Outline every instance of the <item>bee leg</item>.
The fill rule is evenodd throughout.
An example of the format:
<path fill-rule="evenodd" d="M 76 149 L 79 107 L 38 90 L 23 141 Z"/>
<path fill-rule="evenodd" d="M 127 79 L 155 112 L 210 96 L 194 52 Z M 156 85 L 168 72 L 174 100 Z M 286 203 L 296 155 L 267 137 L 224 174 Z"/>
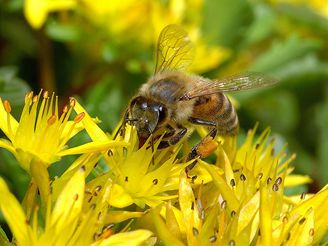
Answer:
<path fill-rule="evenodd" d="M 214 122 L 205 120 L 197 118 L 190 117 L 188 120 L 190 123 L 200 125 L 207 126 L 211 126 L 215 127 L 218 125 Z"/>
<path fill-rule="evenodd" d="M 217 128 L 215 127 L 209 132 L 207 136 L 200 141 L 197 145 L 192 148 L 187 158 L 187 161 L 189 161 L 198 157 L 202 158 L 207 156 L 209 153 L 214 151 L 217 146 L 212 142 L 215 137 L 217 133 Z"/>
<path fill-rule="evenodd" d="M 159 144 L 158 149 L 163 149 L 175 144 L 179 142 L 179 140 L 181 140 L 187 132 L 187 128 L 181 126 L 177 129 L 181 130 L 177 132 L 177 133 L 170 137 L 166 140 L 162 140 Z"/>
<path fill-rule="evenodd" d="M 168 124 L 167 126 L 166 124 L 166 128 L 169 130 L 164 134 L 163 139 L 171 137 L 176 133 L 176 129 L 174 128 Z"/>
<path fill-rule="evenodd" d="M 213 127 L 206 137 L 201 140 L 197 145 L 193 147 L 187 157 L 186 161 L 189 161 L 198 157 L 201 158 L 205 157 L 211 153 L 216 149 L 217 145 L 217 143 L 213 140 L 217 134 L 218 129 L 216 123 L 214 122 L 204 120 L 195 118 L 189 118 L 189 121 L 194 124 L 202 125 L 207 126 L 213 126 Z M 186 173 L 187 173 L 196 165 L 197 161 L 196 159 L 195 161 L 188 165 L 185 169 Z"/>
<path fill-rule="evenodd" d="M 129 112 L 127 109 L 124 114 L 123 122 L 122 123 L 119 128 L 115 134 L 113 139 L 116 139 L 118 135 L 123 136 L 125 135 L 125 129 L 126 125 L 129 121 Z"/>

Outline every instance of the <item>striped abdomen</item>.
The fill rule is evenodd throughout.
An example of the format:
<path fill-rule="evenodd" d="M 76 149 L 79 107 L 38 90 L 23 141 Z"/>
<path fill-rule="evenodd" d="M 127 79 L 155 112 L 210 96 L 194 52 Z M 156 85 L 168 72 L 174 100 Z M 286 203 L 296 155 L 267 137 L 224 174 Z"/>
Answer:
<path fill-rule="evenodd" d="M 217 123 L 218 135 L 236 135 L 238 131 L 239 126 L 237 113 L 231 103 L 227 96 L 222 93 L 215 93 L 217 94 L 208 95 L 199 97 L 195 102 L 192 117 L 210 121 Z"/>

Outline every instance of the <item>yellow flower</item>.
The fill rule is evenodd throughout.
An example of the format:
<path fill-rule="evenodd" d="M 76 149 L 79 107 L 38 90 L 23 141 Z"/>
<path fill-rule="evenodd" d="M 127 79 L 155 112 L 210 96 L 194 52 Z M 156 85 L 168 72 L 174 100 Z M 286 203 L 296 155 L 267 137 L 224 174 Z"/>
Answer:
<path fill-rule="evenodd" d="M 24 13 L 27 20 L 33 28 L 37 29 L 41 28 L 50 12 L 55 11 L 68 10 L 74 8 L 76 5 L 77 0 L 25 0 L 24 5 Z"/>
<path fill-rule="evenodd" d="M 164 200 L 176 198 L 179 184 L 179 176 L 181 171 L 185 168 L 188 163 L 178 163 L 175 158 L 180 148 L 178 145 L 171 148 L 164 150 L 157 154 L 157 145 L 154 146 L 154 153 L 151 148 L 147 148 L 147 142 L 143 147 L 138 150 L 138 141 L 135 129 L 127 125 L 124 141 L 130 143 L 126 148 L 111 150 L 103 155 L 109 167 L 109 172 L 95 178 L 88 186 L 91 202 L 93 191 L 98 187 L 103 187 L 106 182 L 110 181 L 112 186 L 110 195 L 108 201 L 112 206 L 120 208 L 126 207 L 134 203 L 143 208 L 147 205 L 151 207 L 157 205 Z M 83 123 L 86 130 L 93 141 L 94 144 L 100 144 L 104 141 L 108 141 L 111 137 L 107 136 L 96 124 L 80 105 L 77 102 L 74 109 L 78 114 L 85 113 L 85 118 Z M 200 165 L 195 169 L 198 176 L 197 182 L 209 182 L 211 178 L 205 169 Z"/>
<path fill-rule="evenodd" d="M 255 139 L 256 128 L 249 132 L 243 144 L 237 148 L 235 137 L 217 137 L 218 148 L 215 152 L 216 158 L 215 164 L 210 164 L 203 160 L 197 160 L 196 166 L 186 174 L 185 167 L 189 164 L 177 159 L 182 145 L 188 153 L 187 141 L 160 151 L 156 150 L 160 139 L 150 148 L 150 139 L 139 149 L 136 128 L 127 124 L 124 136 L 113 140 L 113 136 L 104 133 L 97 123 L 74 98 L 70 100 L 70 107 L 65 107 L 63 115 L 59 116 L 56 96 L 48 97 L 47 93 L 34 96 L 29 92 L 19 123 L 10 114 L 11 109 L 8 101 L 0 102 L 0 127 L 9 140 L 1 140 L 0 145 L 10 150 L 33 177 L 21 205 L 9 190 L 4 180 L 0 177 L 0 209 L 14 237 L 10 243 L 1 229 L 0 243 L 11 245 L 152 245 L 164 243 L 168 245 L 245 245 L 318 244 L 328 232 L 328 214 L 325 210 L 328 205 L 328 185 L 316 194 L 303 194 L 296 196 L 285 196 L 285 188 L 311 182 L 310 177 L 292 174 L 293 168 L 289 166 L 295 155 L 288 157 L 285 151 L 287 147 L 277 148 L 268 128 Z M 55 160 L 67 154 L 81 154 L 62 175 L 50 181 L 47 167 Z M 92 142 L 68 149 L 63 149 L 66 142 L 82 129 L 86 130 Z M 202 127 L 195 127 L 202 138 L 208 132 Z M 74 121 L 69 121 L 69 116 L 74 109 L 77 115 Z M 100 162 L 103 168 L 97 166 Z"/>
<path fill-rule="evenodd" d="M 186 0 L 170 0 L 165 3 L 158 1 L 147 0 L 135 1 L 134 0 L 120 1 L 115 0 L 110 2 L 110 4 L 105 0 L 95 2 L 90 0 L 84 0 L 82 7 L 85 9 L 85 14 L 89 17 L 91 22 L 94 22 L 109 29 L 112 34 L 120 40 L 124 40 L 124 41 L 136 39 L 142 43 L 151 44 L 156 40 L 160 31 L 165 25 L 173 23 L 180 23 L 183 16 L 186 10 Z M 137 30 L 142 30 L 142 32 L 135 31 Z"/>
<path fill-rule="evenodd" d="M 100 0 L 96 1 L 88 0 L 79 1 L 73 0 L 25 0 L 24 12 L 27 19 L 31 26 L 37 29 L 42 27 L 48 15 L 51 11 L 63 11 L 70 10 L 75 11 L 75 14 L 87 16 L 90 22 L 104 29 L 108 30 L 111 36 L 115 37 L 115 45 L 124 46 L 128 46 L 132 43 L 137 43 L 139 48 L 144 45 L 145 49 L 148 47 L 153 47 L 157 41 L 160 31 L 166 26 L 170 24 L 176 24 L 184 26 L 197 46 L 197 51 L 194 63 L 191 67 L 191 71 L 197 73 L 202 73 L 214 68 L 226 60 L 230 55 L 230 51 L 222 47 L 215 45 L 208 45 L 205 40 L 201 31 L 202 18 L 200 12 L 203 6 L 203 0 L 174 0 L 164 1 L 142 0 L 138 1 L 130 0 L 123 1 L 113 0 L 109 2 L 106 0 Z"/>
<path fill-rule="evenodd" d="M 160 1 L 145 0 L 137 1 L 111 1 L 111 5 L 104 1 L 99 1 L 96 3 L 90 0 L 85 0 L 86 8 L 85 12 L 90 18 L 90 20 L 108 28 L 111 34 L 115 36 L 119 42 L 128 45 L 132 42 L 138 41 L 138 44 L 148 46 L 155 44 L 162 29 L 169 24 L 178 24 L 183 25 L 191 36 L 196 45 L 197 49 L 196 56 L 192 65 L 190 71 L 197 73 L 201 73 L 217 67 L 221 63 L 230 56 L 229 50 L 219 46 L 210 46 L 203 41 L 203 36 L 200 32 L 200 28 L 202 20 L 199 12 L 203 5 L 203 0 L 193 0 L 189 1 L 183 0 L 171 0 L 164 3 Z M 193 18 L 189 18 L 188 22 L 184 23 L 184 19 L 188 18 L 188 16 L 193 16 Z M 142 29 L 142 32 L 137 31 Z"/>
<path fill-rule="evenodd" d="M 106 214 L 108 207 L 106 200 L 98 201 L 98 203 L 86 210 L 83 209 L 84 205 L 85 187 L 85 179 L 95 163 L 99 159 L 86 154 L 83 158 L 75 162 L 69 170 L 52 184 L 52 189 L 58 191 L 50 194 L 47 202 L 38 206 L 36 200 L 31 199 L 27 210 L 25 211 L 10 191 L 2 178 L 0 178 L 0 208 L 13 234 L 14 238 L 13 245 L 92 245 L 126 245 L 123 243 L 134 245 L 138 245 L 148 240 L 152 234 L 152 232 L 145 230 L 124 231 L 115 233 L 112 225 L 105 224 L 105 216 L 101 216 L 102 213 Z M 107 195 L 110 190 L 106 186 L 102 192 Z M 28 193 L 32 193 L 34 189 L 30 187 Z M 30 194 L 26 197 L 33 197 Z M 42 211 L 43 207 L 46 210 Z"/>
<path fill-rule="evenodd" d="M 231 52 L 227 49 L 219 46 L 211 46 L 204 44 L 204 43 L 201 39 L 197 39 L 199 40 L 196 40 L 196 52 L 194 60 L 192 64 L 191 63 L 190 71 L 197 74 L 202 73 L 208 70 L 217 68 L 222 62 L 229 58 Z"/>
<path fill-rule="evenodd" d="M 11 110 L 10 104 L 6 99 L 3 103 L 0 98 L 0 128 L 9 139 L 0 139 L 0 147 L 5 148 L 13 154 L 25 170 L 31 174 L 35 168 L 37 172 L 41 165 L 46 168 L 53 163 L 59 160 L 61 156 L 88 152 L 92 151 L 101 150 L 116 146 L 124 146 L 124 143 L 108 141 L 101 146 L 94 146 L 92 143 L 83 145 L 70 149 L 65 149 L 65 143 L 83 129 L 81 122 L 84 117 L 84 113 L 78 114 L 72 122 L 69 118 L 76 102 L 75 99 L 71 99 L 69 105 L 64 107 L 61 115 L 58 111 L 58 98 L 53 95 L 49 97 L 47 92 L 34 96 L 32 91 L 26 95 L 25 104 L 19 122 L 10 114 Z"/>
<path fill-rule="evenodd" d="M 157 150 L 157 143 L 154 147 L 154 152 L 153 154 L 151 148 L 147 148 L 148 142 L 140 149 L 136 151 L 137 144 L 135 130 L 129 133 L 134 135 L 131 140 L 131 147 L 127 149 L 125 158 L 123 153 L 115 153 L 106 157 L 107 162 L 111 169 L 110 176 L 112 180 L 115 180 L 114 190 L 118 191 L 116 195 L 115 191 L 109 201 L 113 206 L 124 207 L 134 203 L 141 207 L 147 205 L 151 207 L 155 206 L 165 200 L 170 200 L 178 196 L 177 192 L 179 185 L 179 175 L 189 163 L 180 163 L 175 159 L 180 149 L 176 146 L 171 149 L 164 150 L 157 154 L 155 154 Z M 210 176 L 200 164 L 195 171 L 195 175 L 199 175 L 196 183 L 204 182 L 205 184 L 211 180 Z M 171 150 L 174 154 L 170 154 Z"/>
<path fill-rule="evenodd" d="M 238 150 L 234 159 L 230 161 L 224 150 L 218 150 L 222 158 L 218 158 L 217 166 L 206 164 L 206 168 L 211 175 L 213 182 L 198 187 L 193 189 L 185 174 L 181 172 L 179 194 L 179 208 L 174 207 L 170 203 L 157 209 L 153 210 L 152 214 L 159 238 L 166 244 L 183 245 L 206 245 L 212 243 L 219 245 L 248 245 L 252 244 L 275 245 L 280 245 L 284 243 L 297 244 L 307 244 L 318 243 L 327 232 L 328 226 L 325 222 L 328 218 L 325 208 L 328 203 L 328 191 L 327 187 L 315 195 L 301 195 L 296 199 L 292 199 L 284 195 L 284 190 L 289 179 L 293 179 L 292 184 L 308 182 L 308 178 L 290 175 L 292 168 L 287 167 L 294 156 L 286 159 L 284 148 L 275 153 L 274 146 L 274 141 L 269 139 L 269 130 L 264 131 L 254 144 L 255 130 L 251 130 L 245 142 Z M 164 222 L 161 215 L 165 218 Z"/>

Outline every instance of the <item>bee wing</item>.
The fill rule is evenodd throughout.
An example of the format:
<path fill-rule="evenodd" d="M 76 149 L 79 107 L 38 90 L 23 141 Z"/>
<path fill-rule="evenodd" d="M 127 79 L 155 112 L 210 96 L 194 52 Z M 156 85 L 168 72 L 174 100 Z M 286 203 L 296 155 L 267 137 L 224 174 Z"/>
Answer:
<path fill-rule="evenodd" d="M 188 100 L 197 97 L 206 95 L 213 94 L 220 92 L 230 92 L 242 90 L 272 86 L 277 83 L 277 80 L 269 77 L 264 76 L 258 73 L 247 73 L 225 78 L 218 80 L 211 81 L 209 80 L 205 80 L 199 81 L 197 85 L 191 90 L 184 94 L 179 100 Z"/>
<path fill-rule="evenodd" d="M 166 70 L 183 70 L 187 68 L 192 62 L 194 55 L 194 46 L 190 39 L 188 35 L 180 26 L 174 25 L 167 25 L 162 31 L 159 37 L 157 45 L 157 53 L 155 73 L 157 73 Z"/>

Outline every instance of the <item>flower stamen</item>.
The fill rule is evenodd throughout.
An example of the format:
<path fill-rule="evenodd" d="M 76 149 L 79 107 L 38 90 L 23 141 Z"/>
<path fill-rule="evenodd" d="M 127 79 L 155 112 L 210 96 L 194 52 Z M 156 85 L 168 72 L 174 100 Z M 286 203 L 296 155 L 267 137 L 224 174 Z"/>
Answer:
<path fill-rule="evenodd" d="M 7 125 L 9 136 L 12 136 L 13 134 L 11 124 L 10 117 L 10 113 L 12 109 L 11 108 L 10 102 L 7 100 L 5 100 L 3 104 L 4 106 L 4 108 L 7 113 Z"/>
<path fill-rule="evenodd" d="M 47 121 L 48 125 L 48 126 L 53 125 L 56 121 L 57 118 L 56 115 L 53 115 L 49 117 Z"/>

